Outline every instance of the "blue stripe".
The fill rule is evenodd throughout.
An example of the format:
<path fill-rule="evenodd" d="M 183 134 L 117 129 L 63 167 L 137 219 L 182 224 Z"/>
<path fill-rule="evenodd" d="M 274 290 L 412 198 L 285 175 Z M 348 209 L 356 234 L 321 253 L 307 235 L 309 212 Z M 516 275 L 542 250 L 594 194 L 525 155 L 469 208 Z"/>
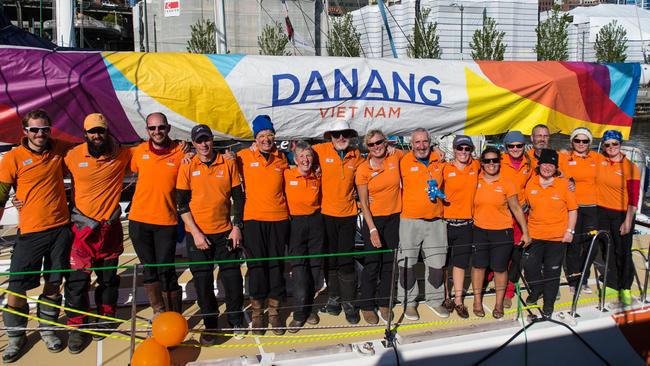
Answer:
<path fill-rule="evenodd" d="M 217 68 L 224 78 L 226 78 L 232 70 L 240 61 L 245 55 L 235 54 L 237 55 L 218 55 L 210 54 L 206 55 L 211 61 L 216 68 Z"/>

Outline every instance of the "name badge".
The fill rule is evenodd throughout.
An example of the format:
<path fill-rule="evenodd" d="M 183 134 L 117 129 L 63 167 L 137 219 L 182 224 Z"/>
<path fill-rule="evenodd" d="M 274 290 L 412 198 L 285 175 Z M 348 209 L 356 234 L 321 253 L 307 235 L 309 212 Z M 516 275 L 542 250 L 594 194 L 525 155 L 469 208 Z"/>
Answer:
<path fill-rule="evenodd" d="M 175 163 L 173 162 L 166 162 L 166 165 L 173 167 L 175 167 Z"/>
<path fill-rule="evenodd" d="M 22 162 L 23 167 L 24 166 L 28 166 L 26 165 L 32 164 L 33 160 L 30 158 L 31 159 L 27 159 Z"/>
<path fill-rule="evenodd" d="M 88 162 L 81 162 L 77 165 L 79 166 L 77 167 L 84 168 L 88 167 Z"/>
<path fill-rule="evenodd" d="M 420 169 L 416 166 L 413 167 L 412 168 L 411 166 L 410 171 L 415 172 L 419 170 Z"/>
<path fill-rule="evenodd" d="M 150 158 L 151 157 L 147 154 L 143 154 L 142 157 L 143 160 L 146 160 Z"/>
<path fill-rule="evenodd" d="M 327 163 L 333 163 L 334 161 L 334 159 L 330 158 L 326 158 L 325 161 Z"/>
<path fill-rule="evenodd" d="M 191 175 L 194 176 L 198 176 L 202 173 L 198 170 L 194 171 L 192 171 Z"/>
<path fill-rule="evenodd" d="M 251 165 L 249 166 L 253 167 L 257 167 L 259 166 L 259 162 L 253 162 L 249 164 Z"/>
<path fill-rule="evenodd" d="M 536 190 L 531 190 L 531 192 L 529 192 L 533 195 L 535 195 L 539 192 Z"/>
<path fill-rule="evenodd" d="M 378 175 L 380 173 L 378 172 L 373 172 L 372 174 L 371 172 L 371 177 L 374 177 Z"/>
<path fill-rule="evenodd" d="M 568 165 L 575 166 L 573 165 L 577 165 L 577 162 L 575 161 L 572 161 L 568 162 Z"/>
<path fill-rule="evenodd" d="M 552 198 L 550 199 L 556 200 L 560 200 L 560 198 L 558 196 L 554 195 L 550 197 Z"/>
<path fill-rule="evenodd" d="M 456 173 L 454 172 L 450 172 L 448 176 L 451 177 L 455 177 L 456 175 Z"/>
<path fill-rule="evenodd" d="M 290 186 L 298 186 L 298 181 L 291 181 L 289 182 Z"/>

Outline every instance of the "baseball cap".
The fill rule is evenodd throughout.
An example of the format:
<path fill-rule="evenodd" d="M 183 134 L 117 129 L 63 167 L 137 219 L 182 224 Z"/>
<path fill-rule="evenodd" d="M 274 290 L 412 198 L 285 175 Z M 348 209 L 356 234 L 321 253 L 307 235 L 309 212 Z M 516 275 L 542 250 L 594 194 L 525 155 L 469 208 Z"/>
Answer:
<path fill-rule="evenodd" d="M 207 125 L 203 124 L 198 124 L 193 127 L 191 131 L 191 137 L 192 141 L 195 141 L 202 137 L 206 137 L 213 138 L 213 134 L 211 130 Z"/>
<path fill-rule="evenodd" d="M 108 129 L 108 122 L 104 115 L 100 113 L 93 113 L 86 116 L 84 120 L 84 131 L 88 131 L 94 128 L 100 127 L 103 128 Z"/>
<path fill-rule="evenodd" d="M 467 145 L 473 148 L 475 147 L 470 137 L 466 135 L 458 135 L 454 138 L 453 142 L 453 146 L 454 148 L 458 146 L 465 145 Z"/>

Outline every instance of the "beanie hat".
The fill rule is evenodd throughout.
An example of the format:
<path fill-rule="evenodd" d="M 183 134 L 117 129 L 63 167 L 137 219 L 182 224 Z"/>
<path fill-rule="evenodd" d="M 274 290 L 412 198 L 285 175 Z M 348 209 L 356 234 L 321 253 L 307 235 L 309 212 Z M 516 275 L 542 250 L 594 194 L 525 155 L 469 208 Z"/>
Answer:
<path fill-rule="evenodd" d="M 581 127 L 577 127 L 579 128 L 574 129 L 570 136 L 570 140 L 572 141 L 577 135 L 581 134 L 586 135 L 590 142 L 590 144 L 593 140 L 593 136 L 591 132 L 588 128 Z"/>
<path fill-rule="evenodd" d="M 540 155 L 538 159 L 538 164 L 553 164 L 557 169 L 558 165 L 558 154 L 555 150 L 549 149 L 542 149 Z"/>
<path fill-rule="evenodd" d="M 508 132 L 503 139 L 503 144 L 506 145 L 518 142 L 524 143 L 525 141 L 524 135 L 519 131 L 514 130 Z"/>
<path fill-rule="evenodd" d="M 607 130 L 603 135 L 602 140 L 603 142 L 609 140 L 613 139 L 622 142 L 623 138 L 621 132 L 620 132 L 616 130 Z"/>
<path fill-rule="evenodd" d="M 272 122 L 269 116 L 267 115 L 259 115 L 254 118 L 252 125 L 253 123 L 253 134 L 255 139 L 258 134 L 258 133 L 264 130 L 271 130 L 275 134 L 275 130 Z"/>

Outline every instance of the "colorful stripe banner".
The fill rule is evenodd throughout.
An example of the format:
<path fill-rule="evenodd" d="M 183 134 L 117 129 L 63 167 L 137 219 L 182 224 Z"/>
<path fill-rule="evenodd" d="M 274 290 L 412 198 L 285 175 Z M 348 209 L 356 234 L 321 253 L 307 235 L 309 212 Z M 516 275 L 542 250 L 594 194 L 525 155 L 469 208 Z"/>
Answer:
<path fill-rule="evenodd" d="M 52 116 L 55 136 L 78 141 L 83 137 L 82 122 L 86 113 L 103 112 L 111 122 L 110 131 L 122 142 L 133 142 L 145 137 L 144 118 L 151 112 L 160 111 L 168 115 L 175 137 L 186 139 L 193 124 L 206 123 L 222 139 L 252 139 L 251 122 L 256 115 L 269 114 L 274 122 L 279 139 L 318 138 L 337 120 L 347 120 L 361 133 L 376 127 L 392 135 L 403 135 L 420 126 L 436 134 L 463 133 L 474 135 L 493 135 L 516 129 L 528 134 L 534 125 L 545 122 L 553 132 L 569 133 L 576 127 L 587 126 L 599 137 L 606 129 L 617 129 L 629 136 L 641 71 L 639 64 L 602 64 L 567 62 L 501 62 L 313 57 L 285 57 L 167 53 L 56 51 L 39 49 L 0 47 L 0 84 L 4 91 L 0 96 L 0 142 L 16 143 L 22 135 L 20 118 L 32 109 L 43 108 Z"/>

